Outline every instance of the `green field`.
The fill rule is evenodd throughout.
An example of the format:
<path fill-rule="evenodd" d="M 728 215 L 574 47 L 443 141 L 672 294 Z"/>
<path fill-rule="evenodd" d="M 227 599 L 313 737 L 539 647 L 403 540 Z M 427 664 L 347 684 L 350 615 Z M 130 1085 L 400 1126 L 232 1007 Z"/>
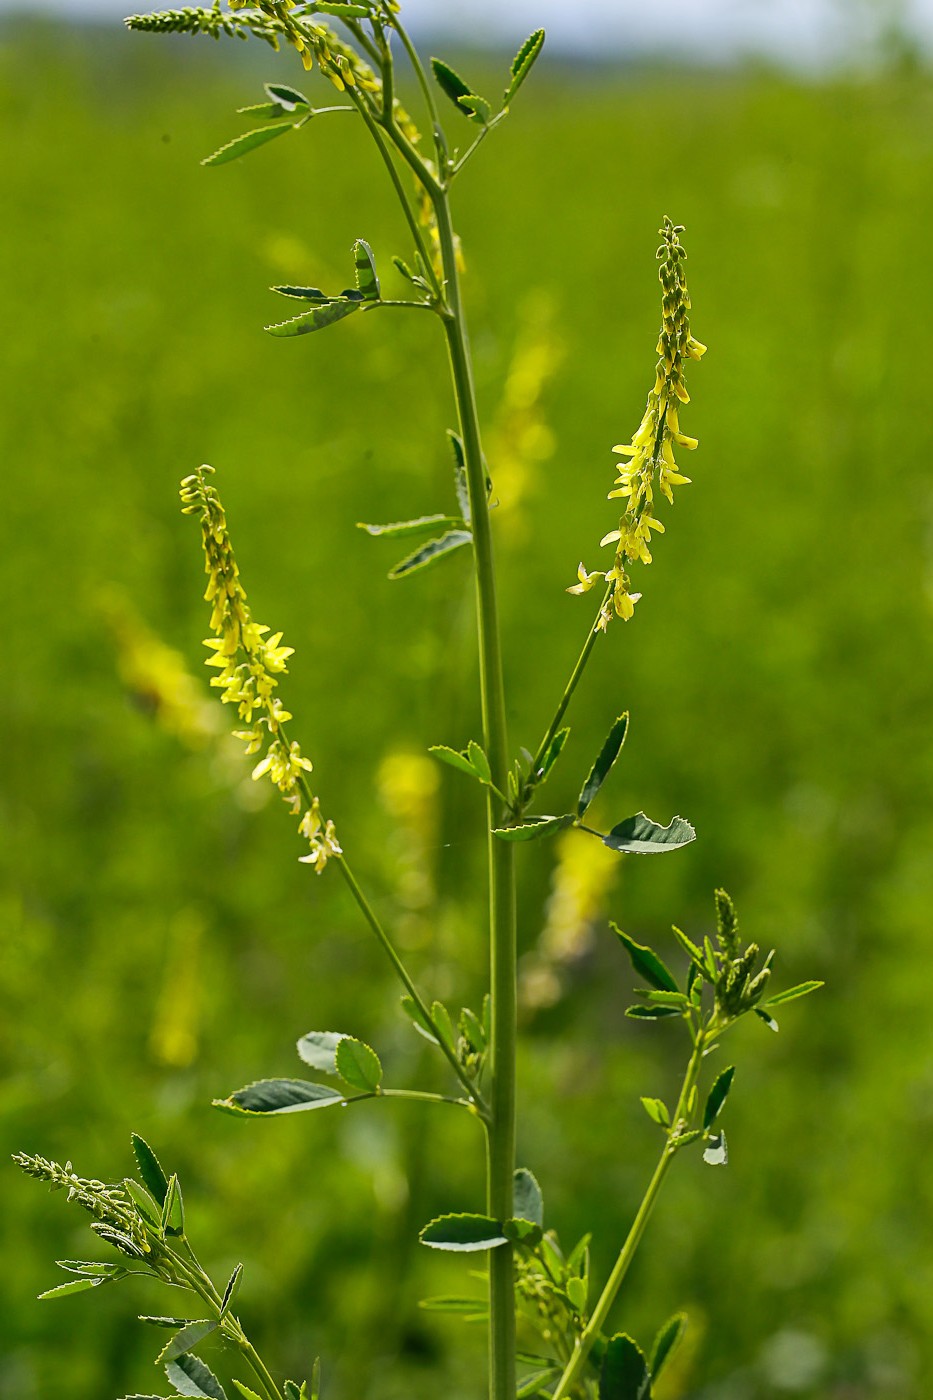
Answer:
<path fill-rule="evenodd" d="M 353 526 L 450 508 L 450 406 L 442 341 L 433 320 L 384 311 L 294 343 L 262 335 L 281 310 L 272 282 L 346 285 L 352 240 L 367 237 L 384 267 L 409 241 L 357 124 L 341 116 L 221 170 L 197 162 L 241 129 L 233 109 L 260 100 L 263 77 L 302 82 L 291 61 L 244 47 L 12 25 L 0 32 L 4 214 L 0 231 L 0 459 L 4 464 L 0 590 L 5 601 L 0 1132 L 4 1146 L 71 1160 L 83 1175 L 122 1178 L 134 1128 L 180 1173 L 201 1256 L 217 1275 L 245 1261 L 240 1306 L 259 1348 L 289 1375 L 323 1355 L 329 1400 L 475 1400 L 482 1392 L 482 1329 L 419 1312 L 418 1298 L 462 1288 L 463 1266 L 419 1249 L 416 1230 L 439 1211 L 478 1209 L 479 1135 L 413 1104 L 246 1124 L 210 1111 L 210 1099 L 259 1076 L 299 1074 L 292 1042 L 310 1028 L 339 1027 L 379 1046 L 397 1084 L 446 1082 L 398 1012 L 396 991 L 340 880 L 311 875 L 279 807 L 257 808 L 246 762 L 207 729 L 200 744 L 159 725 L 118 630 L 146 627 L 198 671 L 206 622 L 197 527 L 177 511 L 176 482 L 202 461 L 215 465 L 251 604 L 296 649 L 283 693 L 347 851 L 433 994 L 475 1005 L 484 990 L 482 850 L 463 834 L 479 816 L 470 786 L 422 761 L 428 746 L 476 736 L 471 580 L 465 556 L 401 583 L 385 579 L 399 552 Z M 574 851 L 541 845 L 519 864 L 524 996 L 520 1154 L 543 1183 L 550 1221 L 568 1242 L 597 1225 L 597 1271 L 604 1276 L 652 1169 L 658 1144 L 637 1096 L 670 1094 L 683 1057 L 677 1033 L 624 1019 L 632 979 L 607 918 L 677 959 L 669 924 L 703 934 L 719 884 L 735 896 L 746 936 L 780 949 L 779 984 L 824 977 L 827 988 L 784 1014 L 779 1037 L 744 1024 L 729 1052 L 740 1064 L 728 1111 L 731 1163 L 719 1172 L 683 1155 L 614 1317 L 643 1342 L 676 1306 L 691 1313 L 690 1348 L 666 1400 L 922 1400 L 933 1360 L 933 1029 L 929 935 L 933 907 L 933 420 L 929 417 L 933 92 L 918 69 L 807 84 L 758 70 L 720 74 L 572 69 L 544 60 L 458 193 L 481 404 L 489 421 L 514 743 L 535 746 L 593 613 L 563 591 L 613 522 L 611 444 L 628 440 L 642 413 L 657 333 L 656 228 L 665 213 L 686 225 L 694 329 L 710 352 L 692 371 L 684 427 L 700 439 L 631 624 L 612 628 L 569 715 L 574 731 L 548 797 L 561 812 L 616 712 L 631 709 L 631 735 L 603 806 L 692 819 L 701 839 L 672 858 L 579 871 L 593 898 L 574 924 L 557 928 L 553 860 L 573 879 Z M 4 1171 L 1 1400 L 102 1400 L 158 1388 L 152 1332 L 134 1314 L 166 1311 L 166 1299 L 128 1286 L 39 1305 L 62 1257 L 84 1257 L 85 1221 L 8 1166 Z M 515 361 L 541 393 L 502 403 Z"/>

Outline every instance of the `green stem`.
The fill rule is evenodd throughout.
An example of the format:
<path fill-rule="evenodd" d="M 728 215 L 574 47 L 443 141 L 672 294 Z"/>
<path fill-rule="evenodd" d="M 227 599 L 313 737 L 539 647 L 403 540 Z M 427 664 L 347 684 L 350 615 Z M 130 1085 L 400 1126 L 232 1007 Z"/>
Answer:
<path fill-rule="evenodd" d="M 565 688 L 555 713 L 548 728 L 537 749 L 531 768 L 530 776 L 523 789 L 519 811 L 519 815 L 527 804 L 537 784 L 537 774 L 542 760 L 548 747 L 556 735 L 572 697 L 585 669 L 600 631 L 595 621 L 590 627 L 584 645 Z M 606 589 L 596 621 L 614 591 L 612 584 Z"/>
<path fill-rule="evenodd" d="M 672 1126 L 654 1172 L 631 1227 L 607 1282 L 550 1400 L 566 1400 L 579 1379 L 594 1344 L 601 1333 L 609 1313 L 633 1260 L 656 1203 L 667 1172 L 678 1150 L 678 1136 L 688 1115 L 688 1104 L 698 1079 L 707 1042 L 704 1031 L 697 1034 L 673 1118 Z"/>
<path fill-rule="evenodd" d="M 450 313 L 443 318 L 463 444 L 472 519 L 476 580 L 481 696 L 484 742 L 494 784 L 504 791 L 507 785 L 508 755 L 503 674 L 485 465 L 456 259 L 455 239 L 447 193 L 443 191 L 434 201 Z M 500 821 L 496 795 L 487 790 L 490 931 L 491 1039 L 487 1165 L 487 1204 L 490 1216 L 503 1220 L 512 1216 L 515 1151 L 516 927 L 513 847 L 490 834 Z M 515 1400 L 515 1319 L 512 1247 L 504 1246 L 492 1251 L 489 1262 L 490 1314 L 490 1400 Z"/>
<path fill-rule="evenodd" d="M 384 950 L 399 978 L 432 1033 L 459 1081 L 466 1091 L 478 1114 L 485 1118 L 488 1111 L 476 1087 L 460 1064 L 454 1052 L 447 1044 L 433 1016 L 417 989 L 399 955 L 374 911 L 362 891 L 345 859 L 342 855 L 336 862 L 361 912 Z"/>
<path fill-rule="evenodd" d="M 442 130 L 434 95 L 418 53 L 402 23 L 396 18 L 392 24 L 399 35 L 419 84 L 431 119 L 439 170 L 442 180 L 445 176 L 444 165 L 446 158 L 446 149 Z"/>
<path fill-rule="evenodd" d="M 174 1251 L 170 1251 L 172 1260 L 178 1272 L 220 1322 L 221 1331 L 240 1351 L 269 1400 L 282 1400 L 282 1394 L 265 1365 L 246 1335 L 238 1320 L 229 1314 L 221 1319 L 222 1300 L 213 1283 L 198 1262 L 186 1238 L 182 1237 L 181 1242 L 191 1257 L 190 1264 Z"/>

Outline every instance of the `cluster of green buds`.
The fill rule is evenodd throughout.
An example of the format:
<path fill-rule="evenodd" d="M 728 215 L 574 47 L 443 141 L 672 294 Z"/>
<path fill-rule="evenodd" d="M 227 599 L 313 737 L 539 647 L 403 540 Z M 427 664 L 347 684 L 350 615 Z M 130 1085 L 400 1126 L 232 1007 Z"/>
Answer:
<path fill-rule="evenodd" d="M 761 1000 L 770 979 L 774 950 L 768 953 L 760 969 L 756 971 L 760 955 L 759 945 L 752 943 L 742 949 L 735 907 L 729 895 L 722 889 L 715 891 L 718 951 L 714 954 L 719 970 L 715 985 L 715 1002 L 719 1018 L 726 1023 L 755 1008 Z"/>
<path fill-rule="evenodd" d="M 13 1160 L 28 1176 L 47 1182 L 52 1191 L 66 1190 L 68 1201 L 79 1205 L 93 1217 L 95 1222 L 91 1228 L 102 1237 L 133 1257 L 139 1257 L 150 1252 L 142 1221 L 122 1186 L 80 1177 L 74 1172 L 70 1161 L 64 1165 L 28 1154 L 15 1154 Z M 120 1242 L 112 1238 L 116 1234 Z"/>
<path fill-rule="evenodd" d="M 679 238 L 684 228 L 665 217 L 660 232 L 663 241 L 657 251 L 662 292 L 662 326 L 657 348 L 656 378 L 641 422 L 630 443 L 614 446 L 613 451 L 630 460 L 621 462 L 615 487 L 608 499 L 625 498 L 627 505 L 618 527 L 605 535 L 599 544 L 616 546 L 615 560 L 610 570 L 588 572 L 581 562 L 578 571 L 578 583 L 566 591 L 575 594 L 587 593 L 599 578 L 607 584 L 607 595 L 596 626 L 604 632 L 614 614 L 628 621 L 641 594 L 631 592 L 627 566 L 631 562 L 651 563 L 651 532 L 664 533 L 664 526 L 654 515 L 655 484 L 669 503 L 673 503 L 673 487 L 691 480 L 679 472 L 674 456 L 674 445 L 694 450 L 698 442 L 680 431 L 679 407 L 689 401 L 684 376 L 684 362 L 688 359 L 699 360 L 707 348 L 691 335 L 688 313 L 691 305 L 683 269 L 686 254 Z"/>
<path fill-rule="evenodd" d="M 519 1315 L 526 1320 L 549 1351 L 564 1365 L 573 1352 L 586 1321 L 586 1307 L 589 1288 L 589 1234 L 583 1237 L 568 1257 L 564 1256 L 556 1233 L 549 1229 L 533 1247 L 517 1249 L 515 1255 L 515 1291 Z"/>
<path fill-rule="evenodd" d="M 281 645 L 282 633 L 269 634 L 270 628 L 253 620 L 226 525 L 226 516 L 220 499 L 209 479 L 212 468 L 204 465 L 180 484 L 183 514 L 199 514 L 208 583 L 204 597 L 212 605 L 211 628 L 215 635 L 203 643 L 212 653 L 205 664 L 218 670 L 210 685 L 221 690 L 223 703 L 235 705 L 239 716 L 249 727 L 234 732 L 251 756 L 266 750 L 251 775 L 257 780 L 267 774 L 293 815 L 299 817 L 299 833 L 310 843 L 310 853 L 300 858 L 321 873 L 330 857 L 342 854 L 332 822 L 323 820 L 318 799 L 310 793 L 305 775 L 313 770 L 311 761 L 302 755 L 298 742 L 287 740 L 283 725 L 292 718 L 275 692 L 294 649 Z"/>

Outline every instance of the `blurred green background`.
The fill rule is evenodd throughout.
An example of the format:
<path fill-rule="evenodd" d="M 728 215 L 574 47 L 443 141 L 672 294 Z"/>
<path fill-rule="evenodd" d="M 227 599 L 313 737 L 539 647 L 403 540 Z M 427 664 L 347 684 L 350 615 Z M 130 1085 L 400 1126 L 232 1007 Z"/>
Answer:
<path fill-rule="evenodd" d="M 332 1400 L 472 1400 L 483 1392 L 481 1330 L 419 1312 L 420 1296 L 463 1289 L 465 1268 L 413 1244 L 418 1227 L 440 1210 L 481 1208 L 479 1134 L 442 1111 L 387 1105 L 252 1124 L 211 1113 L 209 1099 L 259 1076 L 301 1074 L 292 1042 L 308 1029 L 346 1029 L 379 1046 L 393 1083 L 445 1086 L 445 1075 L 397 1012 L 397 990 L 338 878 L 310 874 L 284 812 L 261 804 L 205 688 L 165 705 L 181 656 L 197 677 L 206 625 L 197 527 L 177 512 L 176 481 L 202 460 L 215 464 L 252 606 L 297 649 L 283 693 L 352 862 L 431 993 L 476 1005 L 485 986 L 479 796 L 423 756 L 431 743 L 463 744 L 477 733 L 470 569 L 462 556 L 402 584 L 385 580 L 400 551 L 353 528 L 450 506 L 449 401 L 441 336 L 431 320 L 383 312 L 291 344 L 261 332 L 282 311 L 271 282 L 346 285 L 352 239 L 369 238 L 383 267 L 409 242 L 362 132 L 339 116 L 226 169 L 203 171 L 197 161 L 242 128 L 232 110 L 260 99 L 263 77 L 302 83 L 294 64 L 259 49 L 10 23 L 0 37 L 4 212 L 0 233 L 3 668 L 1 1141 L 112 1180 L 127 1173 L 133 1128 L 181 1175 L 198 1250 L 217 1276 L 243 1259 L 242 1315 L 278 1375 L 304 1375 L 320 1353 Z M 535 745 L 581 644 L 593 606 L 562 591 L 613 524 L 611 443 L 628 440 L 642 413 L 657 333 L 656 229 L 663 213 L 686 225 L 694 332 L 709 344 L 682 424 L 700 439 L 634 619 L 599 644 L 546 805 L 563 811 L 615 714 L 632 710 L 630 738 L 599 815 L 690 816 L 700 839 L 664 862 L 594 858 L 585 837 L 521 853 L 521 1158 L 543 1182 L 549 1219 L 568 1244 L 592 1226 L 596 1269 L 603 1277 L 649 1175 L 658 1145 L 638 1094 L 670 1095 L 685 1055 L 676 1030 L 625 1021 L 632 979 L 607 917 L 678 961 L 668 926 L 707 931 L 717 884 L 735 895 L 746 936 L 779 949 L 778 984 L 825 977 L 826 991 L 786 1011 L 776 1038 L 756 1022 L 735 1033 L 728 1170 L 680 1160 L 614 1318 L 644 1342 L 676 1306 L 690 1311 L 689 1344 L 672 1397 L 923 1398 L 933 1359 L 933 1035 L 928 947 L 933 878 L 931 355 L 933 103 L 928 75 L 905 55 L 871 75 L 802 82 L 757 67 L 720 73 L 569 68 L 547 59 L 457 192 L 480 394 L 489 429 L 514 744 Z M 48 1304 L 33 1299 L 60 1278 L 51 1261 L 87 1252 L 85 1217 L 3 1167 L 2 1400 L 95 1400 L 159 1388 L 153 1334 L 133 1315 L 171 1310 L 168 1298 L 129 1286 Z"/>

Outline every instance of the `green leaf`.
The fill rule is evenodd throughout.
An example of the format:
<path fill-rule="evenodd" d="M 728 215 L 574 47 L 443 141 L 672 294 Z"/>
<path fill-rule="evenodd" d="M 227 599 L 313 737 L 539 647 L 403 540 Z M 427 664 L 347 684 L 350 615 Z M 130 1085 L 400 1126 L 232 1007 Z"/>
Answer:
<path fill-rule="evenodd" d="M 356 284 L 357 288 L 367 300 L 377 300 L 380 296 L 381 291 L 373 253 L 369 243 L 362 239 L 358 239 L 354 242 L 353 250 Z"/>
<path fill-rule="evenodd" d="M 703 1160 L 710 1165 L 726 1165 L 728 1161 L 728 1151 L 725 1133 L 721 1131 L 716 1135 L 710 1137 L 708 1144 L 703 1154 Z"/>
<path fill-rule="evenodd" d="M 139 1214 L 146 1223 L 156 1229 L 161 1229 L 161 1208 L 162 1202 L 157 1203 L 147 1190 L 132 1178 L 125 1178 L 123 1184 L 124 1191 L 128 1195 Z"/>
<path fill-rule="evenodd" d="M 779 1030 L 779 1024 L 768 1013 L 759 1007 L 754 1007 L 754 1013 L 776 1034 Z"/>
<path fill-rule="evenodd" d="M 316 12 L 330 15 L 341 18 L 368 18 L 371 14 L 371 7 L 362 4 L 344 3 L 336 3 L 331 0 L 317 0 L 315 7 Z"/>
<path fill-rule="evenodd" d="M 59 1260 L 55 1263 L 66 1272 L 89 1277 L 98 1277 L 106 1279 L 117 1279 L 123 1277 L 129 1272 L 124 1265 L 105 1262 L 91 1261 L 77 1261 Z"/>
<path fill-rule="evenodd" d="M 576 1244 L 567 1259 L 567 1269 L 572 1273 L 587 1277 L 589 1273 L 589 1247 L 591 1240 L 591 1233 L 586 1233 Z"/>
<path fill-rule="evenodd" d="M 38 1300 L 50 1300 L 86 1291 L 97 1287 L 112 1280 L 112 1276 L 99 1276 L 97 1277 L 81 1277 L 70 1280 L 45 1291 L 38 1296 Z"/>
<path fill-rule="evenodd" d="M 166 1364 L 176 1360 L 188 1352 L 218 1328 L 219 1322 L 215 1319 L 192 1321 L 183 1328 L 170 1340 L 157 1359 L 158 1363 Z"/>
<path fill-rule="evenodd" d="M 606 1348 L 600 1380 L 599 1400 L 650 1400 L 651 1392 L 650 1376 L 644 1355 L 632 1338 L 625 1334 L 617 1334 L 609 1342 Z"/>
<path fill-rule="evenodd" d="M 615 923 L 610 923 L 611 927 L 626 949 L 636 973 L 656 989 L 677 992 L 679 988 L 672 974 L 654 951 L 646 946 L 640 944 L 620 929 Z"/>
<path fill-rule="evenodd" d="M 190 1397 L 199 1397 L 199 1400 L 227 1400 L 225 1391 L 208 1366 L 198 1357 L 188 1354 L 184 1354 L 166 1364 L 166 1376 L 180 1395 Z"/>
<path fill-rule="evenodd" d="M 313 1363 L 310 1382 L 310 1400 L 319 1400 L 321 1384 L 321 1360 L 318 1356 Z"/>
<path fill-rule="evenodd" d="M 769 1009 L 792 1001 L 809 994 L 825 985 L 823 981 L 808 981 L 772 996 L 762 1003 L 760 1009 L 765 1012 Z"/>
<path fill-rule="evenodd" d="M 180 1186 L 177 1175 L 173 1174 L 169 1179 L 161 1215 L 161 1227 L 165 1234 L 181 1237 L 184 1233 L 185 1221 L 183 1200 Z"/>
<path fill-rule="evenodd" d="M 652 1346 L 649 1362 L 649 1368 L 653 1382 L 657 1379 L 664 1366 L 682 1340 L 688 1324 L 686 1313 L 679 1312 L 672 1315 L 657 1333 Z"/>
<path fill-rule="evenodd" d="M 540 1241 L 543 1232 L 541 1226 L 529 1220 L 516 1218 L 510 1218 L 503 1223 L 502 1230 L 507 1239 L 515 1244 L 532 1247 Z"/>
<path fill-rule="evenodd" d="M 687 1009 L 690 1004 L 688 996 L 681 992 L 673 992 L 665 990 L 653 990 L 645 994 L 650 1005 L 665 1006 L 675 1008 L 682 1011 Z"/>
<path fill-rule="evenodd" d="M 383 524 L 373 524 L 358 522 L 357 527 L 372 536 L 397 537 L 415 534 L 441 526 L 448 527 L 457 525 L 461 523 L 457 518 L 440 514 L 433 514 L 406 521 Z"/>
<path fill-rule="evenodd" d="M 232 1094 L 226 1099 L 212 1101 L 215 1107 L 236 1114 L 254 1114 L 273 1115 L 304 1111 L 336 1105 L 345 1101 L 344 1096 L 330 1087 L 302 1080 L 288 1079 L 267 1079 L 255 1082 Z"/>
<path fill-rule="evenodd" d="M 463 519 L 468 526 L 471 524 L 471 509 L 463 443 L 459 434 L 449 428 L 447 432 L 455 458 L 454 466 L 455 486 L 458 501 Z"/>
<path fill-rule="evenodd" d="M 654 1021 L 682 1014 L 677 1009 L 664 1006 L 653 1006 L 635 1005 L 626 1009 L 625 1015 L 632 1019 L 650 1020 Z"/>
<path fill-rule="evenodd" d="M 430 1024 L 425 1018 L 412 997 L 406 995 L 401 998 L 402 1008 L 412 1021 L 416 1030 L 425 1038 L 435 1045 L 440 1044 Z"/>
<path fill-rule="evenodd" d="M 513 1174 L 514 1187 L 513 1210 L 516 1217 L 530 1221 L 543 1228 L 543 1195 L 539 1184 L 531 1171 L 520 1167 Z"/>
<path fill-rule="evenodd" d="M 605 845 L 620 852 L 641 854 L 658 853 L 679 848 L 695 840 L 697 832 L 689 822 L 677 816 L 664 828 L 647 817 L 643 811 L 613 827 L 608 835 L 602 838 Z"/>
<path fill-rule="evenodd" d="M 252 104 L 236 109 L 238 115 L 244 115 L 258 121 L 277 120 L 285 121 L 293 114 L 295 108 L 285 106 L 276 102 Z"/>
<path fill-rule="evenodd" d="M 712 1086 L 706 1101 L 703 1116 L 703 1129 L 708 1131 L 716 1120 L 726 1101 L 732 1084 L 735 1072 L 735 1066 L 730 1066 L 722 1071 L 717 1077 Z"/>
<path fill-rule="evenodd" d="M 518 841 L 525 842 L 552 835 L 575 824 L 577 819 L 574 813 L 557 816 L 546 815 L 530 817 L 519 825 L 503 828 L 494 829 L 493 834 L 502 840 L 514 842 Z"/>
<path fill-rule="evenodd" d="M 232 1384 L 238 1392 L 243 1400 L 260 1400 L 260 1397 L 255 1392 L 238 1380 L 233 1379 Z"/>
<path fill-rule="evenodd" d="M 702 971 L 704 966 L 704 959 L 703 954 L 697 945 L 693 943 L 685 933 L 676 926 L 672 926 L 672 931 L 677 940 L 696 966 Z"/>
<path fill-rule="evenodd" d="M 445 1005 L 436 999 L 431 1005 L 431 1014 L 443 1041 L 451 1051 L 455 1049 L 456 1036 L 450 1015 Z"/>
<path fill-rule="evenodd" d="M 537 772 L 533 775 L 536 782 L 543 783 L 556 762 L 563 748 L 570 733 L 569 727 L 565 727 L 557 732 L 551 740 L 542 756 Z"/>
<path fill-rule="evenodd" d="M 467 112 L 474 123 L 481 126 L 487 126 L 492 116 L 492 106 L 490 102 L 477 94 L 473 93 L 463 97 L 458 104 L 461 109 Z"/>
<path fill-rule="evenodd" d="M 340 1040 L 337 1047 L 335 1060 L 337 1072 L 346 1083 L 365 1092 L 377 1092 L 382 1081 L 383 1075 L 382 1065 L 377 1054 L 370 1046 L 350 1035 Z"/>
<path fill-rule="evenodd" d="M 434 76 L 440 87 L 462 114 L 472 116 L 476 110 L 474 103 L 478 100 L 474 90 L 443 60 L 433 57 L 430 61 Z"/>
<path fill-rule="evenodd" d="M 473 1048 L 478 1053 L 483 1053 L 487 1048 L 488 1043 L 486 1031 L 480 1020 L 470 1008 L 464 1007 L 461 1011 L 458 1024 L 462 1036 Z"/>
<path fill-rule="evenodd" d="M 532 33 L 519 50 L 510 67 L 511 81 L 504 94 L 504 102 L 507 106 L 521 86 L 539 55 L 545 42 L 545 29 L 538 29 Z"/>
<path fill-rule="evenodd" d="M 579 817 L 583 817 L 612 768 L 625 741 L 630 716 L 627 711 L 616 719 L 600 751 L 582 788 L 578 801 L 577 812 Z"/>
<path fill-rule="evenodd" d="M 225 1288 L 221 1304 L 221 1317 L 225 1316 L 231 1307 L 238 1293 L 243 1271 L 243 1266 L 240 1262 L 235 1267 Z"/>
<path fill-rule="evenodd" d="M 320 1071 L 333 1074 L 337 1072 L 335 1058 L 338 1044 L 345 1037 L 345 1033 L 327 1032 L 309 1032 L 297 1041 L 297 1051 L 303 1062 Z"/>
<path fill-rule="evenodd" d="M 580 1277 L 571 1277 L 567 1283 L 567 1295 L 575 1311 L 582 1314 L 586 1306 L 588 1289 L 585 1280 Z"/>
<path fill-rule="evenodd" d="M 130 1236 L 106 1224 L 96 1221 L 91 1224 L 91 1230 L 102 1240 L 109 1244 L 127 1257 L 135 1260 L 145 1258 L 144 1252 Z"/>
<path fill-rule="evenodd" d="M 283 338 L 299 336 L 324 328 L 342 319 L 359 310 L 364 303 L 360 301 L 337 299 L 283 322 L 267 325 L 264 329 L 272 336 Z"/>
<path fill-rule="evenodd" d="M 489 761 L 485 752 L 476 741 L 471 740 L 468 744 L 467 753 L 474 771 L 483 783 L 491 783 L 491 771 Z"/>
<path fill-rule="evenodd" d="M 484 1315 L 487 1310 L 487 1303 L 486 1299 L 469 1298 L 453 1296 L 438 1296 L 418 1301 L 418 1305 L 422 1310 L 453 1314 L 467 1314 L 475 1316 Z"/>
<path fill-rule="evenodd" d="M 184 1327 L 189 1319 L 169 1316 L 151 1315 L 138 1315 L 138 1320 L 146 1324 L 171 1330 L 175 1330 Z"/>
<path fill-rule="evenodd" d="M 264 90 L 273 102 L 287 110 L 293 110 L 300 107 L 310 107 L 310 101 L 298 90 L 287 85 L 278 83 L 272 84 L 264 84 Z"/>
<path fill-rule="evenodd" d="M 670 1114 L 664 1103 L 660 1099 L 641 1096 L 641 1102 L 646 1112 L 651 1119 L 660 1126 L 666 1128 L 670 1126 Z"/>
<path fill-rule="evenodd" d="M 516 1400 L 531 1400 L 535 1397 L 548 1394 L 545 1388 L 549 1382 L 560 1375 L 560 1366 L 554 1366 L 549 1368 L 536 1371 L 519 1384 L 516 1393 Z"/>
<path fill-rule="evenodd" d="M 507 1238 L 502 1231 L 502 1223 L 487 1216 L 467 1213 L 441 1216 L 432 1221 L 421 1230 L 419 1238 L 423 1244 L 436 1249 L 457 1252 L 473 1252 L 491 1249 L 507 1243 Z"/>
<path fill-rule="evenodd" d="M 304 301 L 320 303 L 329 303 L 332 299 L 324 293 L 321 289 L 307 286 L 285 285 L 273 285 L 270 290 L 285 297 Z"/>
<path fill-rule="evenodd" d="M 160 1206 L 164 1203 L 168 1185 L 167 1178 L 155 1153 L 144 1139 L 134 1132 L 131 1139 L 132 1147 L 141 1180 Z"/>
<path fill-rule="evenodd" d="M 277 124 L 257 128 L 234 138 L 209 156 L 201 161 L 201 166 L 216 166 L 230 162 L 293 130 L 292 124 Z"/>
<path fill-rule="evenodd" d="M 456 751 L 447 746 L 441 745 L 437 745 L 429 747 L 429 752 L 435 755 L 439 760 L 461 772 L 473 777 L 477 776 L 472 763 L 465 752 Z"/>
<path fill-rule="evenodd" d="M 389 573 L 388 577 L 393 580 L 403 577 L 435 563 L 452 552 L 472 542 L 472 532 L 460 529 L 453 529 L 428 543 L 398 563 Z"/>

